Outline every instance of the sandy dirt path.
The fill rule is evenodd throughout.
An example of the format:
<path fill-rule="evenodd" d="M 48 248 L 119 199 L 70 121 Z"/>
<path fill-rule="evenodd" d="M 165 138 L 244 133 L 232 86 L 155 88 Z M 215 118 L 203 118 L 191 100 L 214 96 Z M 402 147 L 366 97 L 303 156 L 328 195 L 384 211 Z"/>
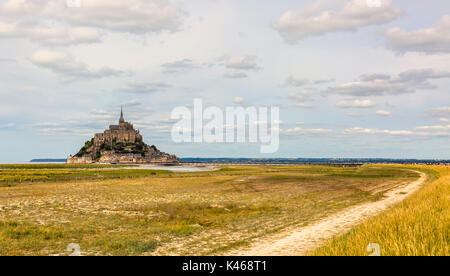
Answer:
<path fill-rule="evenodd" d="M 343 233 L 351 229 L 365 220 L 378 214 L 393 205 L 402 201 L 407 197 L 419 189 L 426 180 L 427 176 L 423 173 L 415 171 L 421 175 L 419 179 L 405 186 L 388 191 L 382 200 L 374 202 L 366 203 L 348 208 L 336 214 L 326 218 L 312 225 L 284 232 L 255 241 L 250 247 L 242 248 L 225 253 L 226 255 L 237 256 L 295 256 L 304 255 L 313 250 L 325 242 L 326 240 Z"/>

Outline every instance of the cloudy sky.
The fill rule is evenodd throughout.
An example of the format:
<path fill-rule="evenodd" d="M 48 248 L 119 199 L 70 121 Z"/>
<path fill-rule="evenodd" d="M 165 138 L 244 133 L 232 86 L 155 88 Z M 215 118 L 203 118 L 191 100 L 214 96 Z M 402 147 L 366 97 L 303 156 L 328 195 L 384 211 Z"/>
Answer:
<path fill-rule="evenodd" d="M 18 162 L 38 158 L 65 157 L 76 152 L 86 140 L 117 121 L 121 103 L 125 111 L 125 118 L 141 130 L 147 143 L 156 145 L 163 150 L 184 157 L 380 157 L 407 158 L 450 158 L 450 2 L 445 0 L 283 0 L 81 0 L 79 8 L 75 0 L 0 0 L 0 162 Z M 205 104 L 222 107 L 276 105 L 281 108 L 281 144 L 277 154 L 261 155 L 257 144 L 176 144 L 171 141 L 170 129 L 173 123 L 169 115 L 176 106 L 191 106 L 194 98 L 202 98 Z"/>

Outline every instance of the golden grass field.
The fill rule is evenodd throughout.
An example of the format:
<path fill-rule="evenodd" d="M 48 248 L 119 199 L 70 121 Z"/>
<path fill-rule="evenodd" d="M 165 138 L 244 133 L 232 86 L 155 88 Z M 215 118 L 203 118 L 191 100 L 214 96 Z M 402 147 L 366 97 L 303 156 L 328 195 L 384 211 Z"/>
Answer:
<path fill-rule="evenodd" d="M 400 204 L 356 227 L 351 231 L 328 242 L 323 246 L 315 251 L 312 255 L 322 255 L 355 256 L 368 255 L 364 248 L 370 243 L 379 243 L 382 256 L 450 256 L 450 167 L 439 166 L 419 167 L 423 170 L 433 170 L 427 174 L 431 176 L 426 186 Z"/>
<path fill-rule="evenodd" d="M 368 242 L 378 242 L 383 245 L 383 252 L 390 255 L 403 254 L 413 255 L 448 254 L 449 234 L 449 168 L 433 167 L 405 167 L 367 165 L 359 168 L 312 166 L 225 166 L 216 171 L 185 173 L 131 169 L 125 169 L 119 166 L 12 165 L 0 165 L 0 255 L 68 255 L 66 248 L 71 243 L 79 244 L 83 255 L 219 255 L 248 244 L 257 239 L 282 231 L 288 227 L 308 225 L 350 206 L 380 199 L 386 191 L 414 181 L 419 176 L 409 168 L 425 172 L 429 175 L 430 183 L 418 193 L 400 205 L 318 250 L 316 255 L 367 255 L 365 248 Z"/>

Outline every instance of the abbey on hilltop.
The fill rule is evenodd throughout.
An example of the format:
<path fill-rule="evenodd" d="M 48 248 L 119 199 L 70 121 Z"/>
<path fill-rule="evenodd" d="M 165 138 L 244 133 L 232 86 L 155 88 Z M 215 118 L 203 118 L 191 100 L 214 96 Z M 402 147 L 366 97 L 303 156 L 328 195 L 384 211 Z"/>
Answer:
<path fill-rule="evenodd" d="M 139 130 L 135 130 L 132 124 L 124 121 L 123 111 L 122 109 L 118 125 L 112 125 L 102 133 L 97 134 L 89 141 L 87 141 L 80 151 L 74 156 L 67 157 L 67 164 L 90 164 L 94 163 L 129 164 L 143 164 L 147 163 L 164 164 L 176 164 L 180 162 L 176 156 L 161 152 L 154 146 L 149 146 L 145 144 Z"/>

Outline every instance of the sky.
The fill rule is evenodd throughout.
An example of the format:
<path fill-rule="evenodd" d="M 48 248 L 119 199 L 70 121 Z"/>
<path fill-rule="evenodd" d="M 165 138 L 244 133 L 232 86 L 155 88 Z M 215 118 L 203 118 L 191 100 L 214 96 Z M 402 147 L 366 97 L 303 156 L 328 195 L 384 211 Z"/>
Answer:
<path fill-rule="evenodd" d="M 24 162 L 34 158 L 63 158 L 76 153 L 86 141 L 118 120 L 122 104 L 126 120 L 139 128 L 146 142 L 179 157 L 282 157 L 301 158 L 328 157 L 417 158 L 450 159 L 450 2 L 443 0 L 283 0 L 127 0 L 0 0 L 0 162 Z M 250 143 L 207 144 L 173 143 L 170 129 L 175 122 L 170 118 L 172 110 L 180 106 L 191 107 L 196 98 L 202 98 L 206 106 L 280 106 L 280 149 L 274 154 L 260 154 L 260 144 Z"/>

